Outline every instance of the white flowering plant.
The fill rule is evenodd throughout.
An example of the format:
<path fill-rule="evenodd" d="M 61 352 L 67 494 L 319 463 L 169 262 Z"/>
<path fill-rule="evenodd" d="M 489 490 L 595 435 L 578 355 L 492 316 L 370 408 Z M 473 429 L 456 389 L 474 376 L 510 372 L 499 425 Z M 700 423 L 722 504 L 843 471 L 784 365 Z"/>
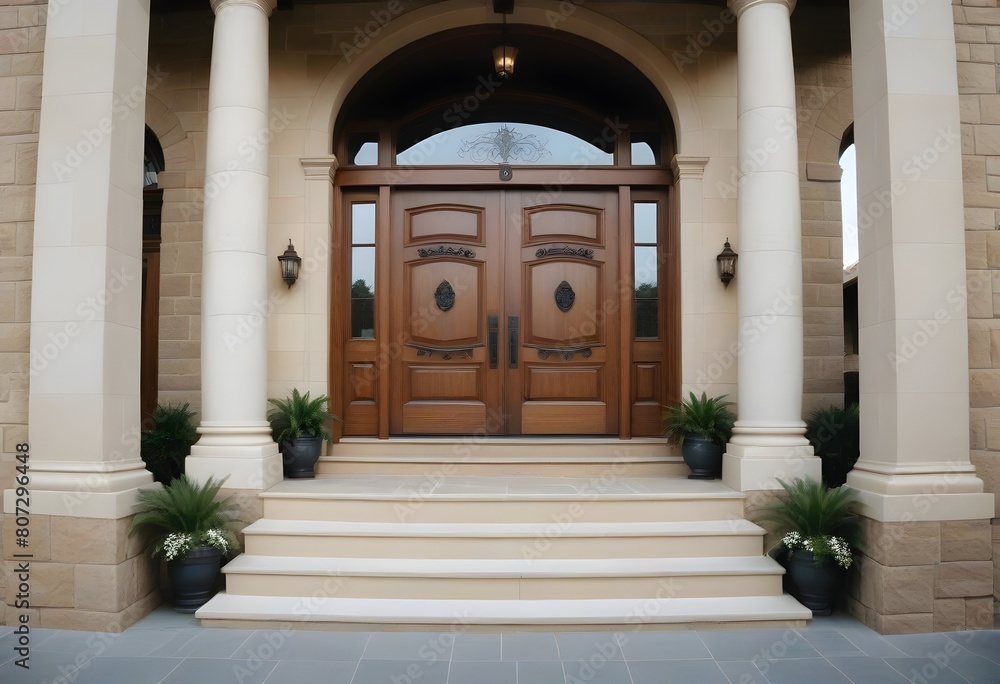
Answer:
<path fill-rule="evenodd" d="M 200 533 L 170 533 L 154 546 L 153 557 L 162 555 L 166 561 L 183 560 L 192 549 L 202 546 L 209 546 L 220 550 L 224 555 L 237 547 L 237 542 L 231 531 L 227 529 L 212 528 Z"/>
<path fill-rule="evenodd" d="M 224 481 L 211 478 L 202 483 L 181 476 L 167 486 L 140 490 L 137 512 L 130 526 L 130 532 L 142 531 L 147 534 L 147 545 L 151 548 L 153 557 L 162 556 L 168 561 L 182 560 L 194 549 L 206 546 L 213 547 L 228 555 L 239 550 L 238 542 L 228 525 L 234 505 L 227 499 L 222 501 L 217 497 Z"/>
<path fill-rule="evenodd" d="M 822 565 L 831 561 L 845 569 L 853 566 L 854 554 L 860 547 L 860 527 L 858 519 L 853 513 L 855 502 L 853 491 L 845 487 L 827 488 L 822 482 L 811 479 L 797 479 L 788 484 L 779 480 L 786 494 L 768 505 L 762 519 L 775 534 L 780 535 L 781 543 L 791 556 L 797 551 L 807 551 L 812 553 L 815 564 Z"/>
<path fill-rule="evenodd" d="M 797 549 L 811 552 L 815 563 L 821 563 L 828 559 L 845 569 L 849 568 L 853 562 L 853 555 L 850 545 L 843 538 L 832 535 L 817 535 L 810 537 L 803 537 L 799 532 L 789 532 L 782 538 L 782 542 L 791 557 Z"/>

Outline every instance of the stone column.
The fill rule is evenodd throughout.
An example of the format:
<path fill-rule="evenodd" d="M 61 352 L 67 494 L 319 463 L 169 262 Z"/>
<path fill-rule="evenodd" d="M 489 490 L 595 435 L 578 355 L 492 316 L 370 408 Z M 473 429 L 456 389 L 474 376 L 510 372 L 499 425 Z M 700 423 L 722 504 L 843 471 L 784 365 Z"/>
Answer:
<path fill-rule="evenodd" d="M 267 341 L 266 318 L 274 304 L 268 300 L 267 269 L 277 268 L 276 255 L 267 254 L 269 102 L 268 40 L 269 18 L 277 0 L 211 0 L 216 15 L 211 66 L 207 136 L 203 252 L 202 329 L 202 409 L 201 436 L 187 461 L 187 471 L 192 477 L 227 476 L 226 489 L 259 490 L 268 488 L 282 478 L 281 462 L 266 419 L 267 379 Z"/>
<path fill-rule="evenodd" d="M 143 0 L 76 0 L 72 3 L 52 3 L 48 7 L 35 196 L 30 336 L 28 464 L 30 515 L 26 547 L 15 546 L 15 491 L 5 491 L 4 559 L 30 563 L 31 610 L 9 608 L 7 617 L 26 615 L 33 627 L 121 631 L 159 603 L 155 575 L 137 540 L 128 536 L 127 527 L 139 487 L 153 483 L 139 456 L 139 387 L 144 109 L 146 86 L 149 3 Z M 15 604 L 9 579 L 7 603 Z"/>
<path fill-rule="evenodd" d="M 723 463 L 723 482 L 738 491 L 780 489 L 775 478 L 820 477 L 820 464 L 804 436 L 805 426 L 802 420 L 803 352 L 801 228 L 795 90 L 789 18 L 795 0 L 734 0 L 729 3 L 738 18 L 738 223 L 740 252 L 737 277 L 739 330 L 738 393 L 738 420 Z"/>
<path fill-rule="evenodd" d="M 961 141 L 952 4 L 945 2 L 925 2 L 902 8 L 891 0 L 851 0 L 851 21 L 859 211 L 859 305 L 861 456 L 847 483 L 857 491 L 866 520 L 867 540 L 853 610 L 864 622 L 884 632 L 977 629 L 992 624 L 991 518 L 994 513 L 993 495 L 986 493 L 970 461 L 968 323 Z"/>

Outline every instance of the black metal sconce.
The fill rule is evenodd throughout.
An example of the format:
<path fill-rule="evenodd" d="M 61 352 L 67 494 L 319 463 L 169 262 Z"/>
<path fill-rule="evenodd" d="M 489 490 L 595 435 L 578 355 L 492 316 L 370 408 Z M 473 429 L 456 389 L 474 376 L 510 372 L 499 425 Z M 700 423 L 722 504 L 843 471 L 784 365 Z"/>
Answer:
<path fill-rule="evenodd" d="M 291 240 L 289 240 L 289 245 L 283 254 L 277 257 L 280 263 L 281 267 L 282 278 L 289 288 L 297 280 L 301 263 L 301 259 L 296 252 Z"/>
<path fill-rule="evenodd" d="M 727 238 L 724 244 L 724 249 L 717 257 L 717 261 L 720 279 L 726 288 L 731 280 L 735 277 L 738 258 L 738 254 L 732 250 L 730 243 Z"/>

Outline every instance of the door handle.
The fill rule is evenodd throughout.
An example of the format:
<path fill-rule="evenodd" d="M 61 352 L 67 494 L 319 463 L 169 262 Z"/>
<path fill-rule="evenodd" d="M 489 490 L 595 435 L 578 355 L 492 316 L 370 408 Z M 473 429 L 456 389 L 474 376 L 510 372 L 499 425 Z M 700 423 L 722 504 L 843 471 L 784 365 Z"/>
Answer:
<path fill-rule="evenodd" d="M 489 356 L 489 365 L 490 369 L 494 369 L 498 368 L 498 315 L 490 315 L 488 318 L 488 334 Z"/>
<path fill-rule="evenodd" d="M 519 346 L 518 342 L 519 338 L 518 327 L 518 317 L 514 316 L 508 316 L 508 323 L 509 351 L 509 368 L 518 368 L 518 350 Z"/>

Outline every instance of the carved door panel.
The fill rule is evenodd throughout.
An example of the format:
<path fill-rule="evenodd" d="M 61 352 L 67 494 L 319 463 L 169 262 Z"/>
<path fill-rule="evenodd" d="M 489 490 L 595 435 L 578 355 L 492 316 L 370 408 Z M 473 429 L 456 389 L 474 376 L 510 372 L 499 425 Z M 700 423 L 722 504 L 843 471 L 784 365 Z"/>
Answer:
<path fill-rule="evenodd" d="M 499 195 L 495 192 L 399 191 L 394 196 L 392 222 L 392 305 L 393 334 L 386 352 L 391 358 L 391 387 L 390 432 L 414 434 L 478 434 L 503 431 L 503 424 L 494 415 L 500 406 L 500 378 L 491 369 L 489 339 L 491 318 L 499 315 L 503 257 L 499 249 Z M 495 357 L 492 366 L 500 365 Z"/>
<path fill-rule="evenodd" d="M 618 351 L 615 342 L 618 338 L 619 295 L 617 284 L 617 193 L 605 192 L 565 192 L 553 201 L 540 201 L 538 192 L 508 192 L 506 197 L 507 267 L 506 312 L 511 323 L 517 322 L 517 333 L 507 332 L 518 362 L 509 364 L 504 390 L 510 415 L 510 430 L 523 434 L 609 434 L 618 432 Z"/>

